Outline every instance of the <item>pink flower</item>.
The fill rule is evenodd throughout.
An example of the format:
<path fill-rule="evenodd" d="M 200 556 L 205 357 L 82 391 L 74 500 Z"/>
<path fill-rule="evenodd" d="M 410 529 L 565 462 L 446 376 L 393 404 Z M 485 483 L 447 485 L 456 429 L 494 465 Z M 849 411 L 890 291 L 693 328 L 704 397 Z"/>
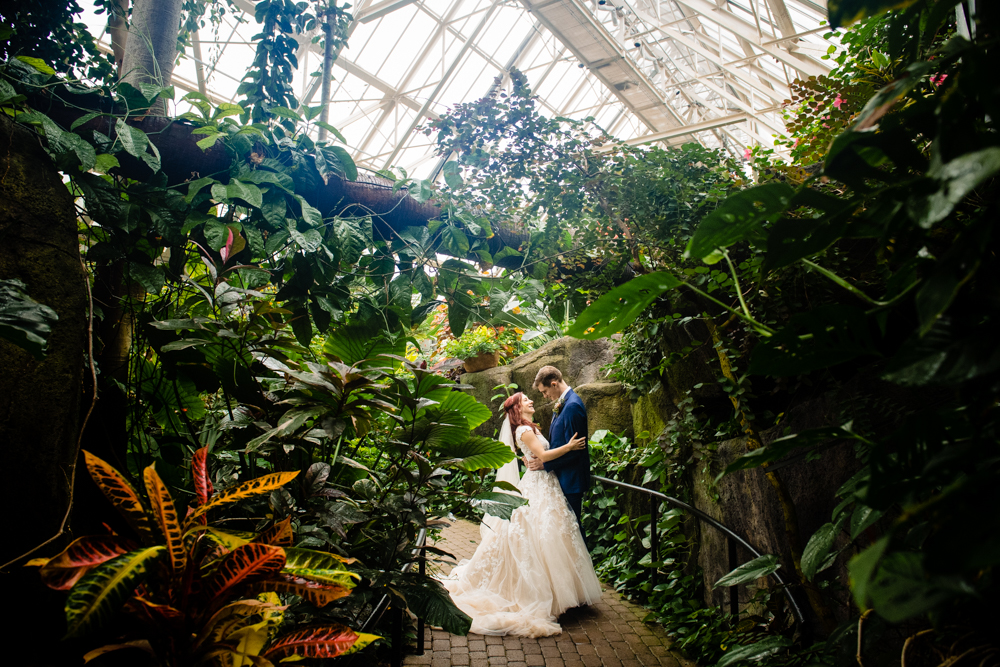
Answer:
<path fill-rule="evenodd" d="M 839 94 L 837 96 L 833 103 L 833 106 L 838 109 L 840 108 L 844 101 Z"/>
<path fill-rule="evenodd" d="M 744 159 L 748 161 L 750 160 L 752 156 L 751 150 L 749 147 L 745 149 L 744 155 Z"/>
<path fill-rule="evenodd" d="M 948 75 L 946 74 L 935 74 L 930 77 L 930 82 L 937 87 L 938 87 L 947 79 Z"/>

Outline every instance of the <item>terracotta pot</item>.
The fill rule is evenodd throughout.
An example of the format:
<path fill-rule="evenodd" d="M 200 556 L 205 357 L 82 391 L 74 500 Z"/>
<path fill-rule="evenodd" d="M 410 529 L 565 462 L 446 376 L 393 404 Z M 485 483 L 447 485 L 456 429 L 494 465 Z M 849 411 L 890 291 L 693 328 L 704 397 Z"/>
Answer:
<path fill-rule="evenodd" d="M 498 349 L 498 351 L 482 353 L 474 357 L 464 360 L 464 368 L 466 372 L 471 373 L 486 370 L 498 366 L 500 353 Z"/>

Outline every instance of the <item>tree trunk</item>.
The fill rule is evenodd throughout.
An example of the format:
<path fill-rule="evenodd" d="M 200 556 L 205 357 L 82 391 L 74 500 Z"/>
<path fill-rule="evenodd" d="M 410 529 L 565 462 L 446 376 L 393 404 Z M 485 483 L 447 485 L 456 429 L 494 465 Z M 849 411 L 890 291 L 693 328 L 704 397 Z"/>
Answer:
<path fill-rule="evenodd" d="M 43 588 L 35 570 L 24 570 L 22 555 L 59 534 L 71 501 L 82 402 L 89 403 L 90 383 L 83 381 L 88 313 L 87 279 L 80 257 L 74 203 L 60 175 L 31 132 L 0 116 L 0 194 L 0 277 L 21 279 L 33 299 L 54 309 L 59 317 L 48 338 L 47 355 L 41 363 L 15 344 L 0 340 L 0 453 L 4 468 L 0 563 L 18 559 L 0 572 L 0 586 L 9 600 L 17 600 L 17 613 L 6 613 L 5 633 L 21 640 L 8 643 L 14 654 L 4 656 L 11 664 L 32 665 L 67 663 L 53 653 L 61 650 L 58 640 L 64 628 L 61 611 L 64 595 Z M 65 545 L 65 537 L 45 544 L 34 556 L 52 556 Z"/>
<path fill-rule="evenodd" d="M 175 60 L 183 0 L 136 0 L 132 12 L 121 72 L 121 80 L 137 88 L 144 82 L 162 86 L 170 85 Z M 166 116 L 166 102 L 161 99 L 154 102 L 149 115 Z"/>

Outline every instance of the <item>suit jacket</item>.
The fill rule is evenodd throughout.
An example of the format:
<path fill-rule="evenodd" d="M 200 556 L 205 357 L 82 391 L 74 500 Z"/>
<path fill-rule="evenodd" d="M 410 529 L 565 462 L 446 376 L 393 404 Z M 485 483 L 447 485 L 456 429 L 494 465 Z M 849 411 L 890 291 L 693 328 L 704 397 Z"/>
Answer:
<path fill-rule="evenodd" d="M 590 488 L 590 466 L 589 447 L 584 449 L 571 451 L 560 457 L 544 464 L 545 470 L 555 472 L 564 494 L 581 493 Z M 562 407 L 551 423 L 549 432 L 550 447 L 555 448 L 564 445 L 572 438 L 574 433 L 589 438 L 586 409 L 582 401 L 574 391 L 570 390 Z"/>

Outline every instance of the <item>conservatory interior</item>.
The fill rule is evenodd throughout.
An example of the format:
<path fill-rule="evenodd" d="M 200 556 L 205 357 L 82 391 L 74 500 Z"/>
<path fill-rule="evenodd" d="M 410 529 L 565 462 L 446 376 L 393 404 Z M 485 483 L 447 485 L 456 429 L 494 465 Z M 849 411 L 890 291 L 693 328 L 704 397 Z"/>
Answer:
<path fill-rule="evenodd" d="M 1000 580 L 1000 398 L 1000 158 L 1000 3 L 978 0 L 357 0 L 22 0 L 0 6 L 0 422 L 5 518 L 0 554 L 8 664 L 22 666 L 267 667 L 285 663 L 356 666 L 765 667 L 1000 667 L 994 607 Z"/>

